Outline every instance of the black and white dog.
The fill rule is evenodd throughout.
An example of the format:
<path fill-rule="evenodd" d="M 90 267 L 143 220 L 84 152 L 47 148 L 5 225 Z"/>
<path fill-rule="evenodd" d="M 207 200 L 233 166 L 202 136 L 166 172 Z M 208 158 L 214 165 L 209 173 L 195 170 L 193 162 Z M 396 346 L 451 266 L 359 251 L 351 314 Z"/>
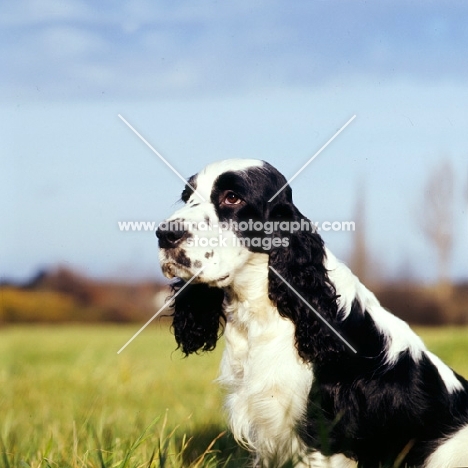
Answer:
<path fill-rule="evenodd" d="M 390 466 L 436 468 L 468 466 L 468 383 L 428 350 L 408 325 L 384 309 L 373 294 L 341 263 L 326 248 L 322 240 L 293 203 L 289 185 L 272 200 L 268 201 L 287 181 L 271 164 L 256 160 L 226 160 L 211 164 L 190 179 L 182 194 L 185 205 L 161 225 L 157 232 L 162 270 L 167 277 L 176 278 L 173 319 L 175 337 L 184 354 L 213 350 L 223 330 L 226 343 L 219 380 L 227 389 L 227 408 L 231 430 L 238 442 L 255 453 L 257 466 L 277 466 L 292 462 L 295 466 L 347 468 L 354 466 L 373 468 Z"/>

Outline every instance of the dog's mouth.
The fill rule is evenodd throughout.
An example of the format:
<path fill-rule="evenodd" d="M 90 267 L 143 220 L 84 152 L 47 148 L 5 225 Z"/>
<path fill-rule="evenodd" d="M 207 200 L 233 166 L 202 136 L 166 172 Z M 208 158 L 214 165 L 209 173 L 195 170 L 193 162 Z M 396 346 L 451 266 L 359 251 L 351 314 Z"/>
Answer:
<path fill-rule="evenodd" d="M 169 278 L 191 276 L 192 272 L 193 264 L 192 260 L 188 257 L 183 249 L 160 249 L 160 262 L 162 271 L 165 276 Z"/>
<path fill-rule="evenodd" d="M 203 275 L 203 271 L 194 272 L 190 267 L 190 269 L 173 261 L 169 261 L 162 264 L 161 267 L 163 273 L 166 277 L 170 279 L 177 278 L 187 281 L 191 280 L 191 282 L 196 283 L 205 283 L 214 286 L 220 287 L 227 286 L 231 277 L 230 273 L 221 276 L 213 279 L 208 278 Z"/>
<path fill-rule="evenodd" d="M 192 276 L 191 272 L 183 266 L 174 262 L 170 261 L 161 264 L 161 269 L 164 275 L 165 276 L 170 279 L 177 277 L 185 278 Z"/>

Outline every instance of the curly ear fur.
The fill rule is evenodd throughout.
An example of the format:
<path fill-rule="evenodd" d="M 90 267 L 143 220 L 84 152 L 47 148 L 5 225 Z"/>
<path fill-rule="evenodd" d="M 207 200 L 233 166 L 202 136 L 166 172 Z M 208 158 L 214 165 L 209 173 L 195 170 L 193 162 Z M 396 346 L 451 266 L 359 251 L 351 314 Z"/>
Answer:
<path fill-rule="evenodd" d="M 176 341 L 184 354 L 187 355 L 200 351 L 210 351 L 214 349 L 220 336 L 221 321 L 224 320 L 223 306 L 224 294 L 223 290 L 203 284 L 190 284 L 179 294 L 173 299 L 173 321 L 172 325 L 174 332 Z M 175 294 L 184 286 L 185 281 L 179 280 L 171 286 Z"/>
<path fill-rule="evenodd" d="M 276 237 L 288 238 L 290 246 L 274 248 L 270 253 L 269 264 L 331 325 L 336 327 L 338 308 L 336 291 L 329 279 L 325 265 L 325 251 L 323 239 L 311 228 L 308 232 L 299 230 L 293 233 L 285 232 L 275 232 Z M 312 361 L 316 363 L 323 359 L 327 359 L 339 352 L 343 351 L 343 344 L 339 342 L 330 330 L 319 320 L 314 312 L 270 269 L 269 274 L 269 297 L 277 307 L 281 315 L 292 320 L 296 328 L 295 335 L 296 345 L 299 355 L 306 361 Z M 290 199 L 276 205 L 270 212 L 270 221 L 297 221 L 306 220 L 310 226 L 310 221 L 300 213 Z"/>

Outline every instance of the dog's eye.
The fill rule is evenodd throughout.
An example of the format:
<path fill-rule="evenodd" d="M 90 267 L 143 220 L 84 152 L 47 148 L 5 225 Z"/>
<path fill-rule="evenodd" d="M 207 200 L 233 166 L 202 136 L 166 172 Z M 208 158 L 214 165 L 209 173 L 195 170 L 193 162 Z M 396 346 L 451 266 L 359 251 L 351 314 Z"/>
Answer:
<path fill-rule="evenodd" d="M 223 203 L 227 205 L 236 205 L 241 203 L 243 201 L 242 200 L 238 195 L 233 192 L 229 192 L 224 196 L 223 201 Z"/>

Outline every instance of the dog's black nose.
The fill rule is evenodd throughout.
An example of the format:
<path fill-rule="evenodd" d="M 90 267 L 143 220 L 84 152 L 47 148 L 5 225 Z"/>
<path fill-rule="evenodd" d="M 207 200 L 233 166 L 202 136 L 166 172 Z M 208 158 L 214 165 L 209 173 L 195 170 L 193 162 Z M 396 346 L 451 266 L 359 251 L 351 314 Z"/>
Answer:
<path fill-rule="evenodd" d="M 156 235 L 159 241 L 159 248 L 174 248 L 184 240 L 188 236 L 188 231 L 183 229 L 173 230 L 162 229 L 160 226 L 156 231 Z"/>

